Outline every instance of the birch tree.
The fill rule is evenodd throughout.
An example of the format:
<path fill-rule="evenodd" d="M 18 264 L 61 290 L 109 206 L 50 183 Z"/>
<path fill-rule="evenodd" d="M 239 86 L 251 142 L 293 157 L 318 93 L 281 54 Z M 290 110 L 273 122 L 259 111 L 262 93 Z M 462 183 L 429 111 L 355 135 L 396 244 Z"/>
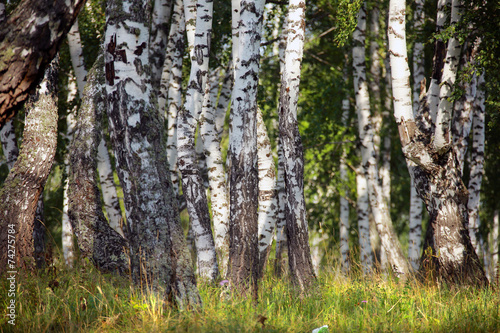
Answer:
<path fill-rule="evenodd" d="M 424 9 L 424 0 L 415 0 L 414 17 L 414 30 L 416 34 L 416 39 L 413 51 L 413 113 L 416 117 L 419 108 L 420 82 L 425 79 L 424 72 L 424 44 L 422 38 L 425 14 Z M 413 270 L 418 271 L 421 248 L 422 214 L 422 202 L 417 193 L 413 179 L 411 177 L 411 182 L 409 226 L 409 242 L 408 257 Z M 408 164 L 410 168 L 415 168 L 415 163 L 409 160 Z"/>
<path fill-rule="evenodd" d="M 308 241 L 308 229 L 304 196 L 304 182 L 303 175 L 304 167 L 303 148 L 297 121 L 297 108 L 299 93 L 300 72 L 304 41 L 305 27 L 305 0 L 293 0 L 289 4 L 288 13 L 287 42 L 285 52 L 285 64 L 281 80 L 280 104 L 279 117 L 280 141 L 282 145 L 284 160 L 284 177 L 286 196 L 285 214 L 287 238 L 289 243 L 294 245 L 288 247 L 288 256 L 290 272 L 293 280 L 303 292 L 315 281 L 315 275 L 311 260 L 310 248 Z"/>
<path fill-rule="evenodd" d="M 420 196 L 424 202 L 430 217 L 424 248 L 426 250 L 422 258 L 421 269 L 424 275 L 435 274 L 438 279 L 452 283 L 463 283 L 475 285 L 484 285 L 488 283 L 468 235 L 466 202 L 467 198 L 466 189 L 460 177 L 460 173 L 457 169 L 456 160 L 452 149 L 445 151 L 436 151 L 436 145 L 432 143 L 426 123 L 418 120 L 429 116 L 429 107 L 426 96 L 425 85 L 421 85 L 421 96 L 419 113 L 416 123 L 411 105 L 411 90 L 409 84 L 409 70 L 407 60 L 405 22 L 405 0 L 391 0 L 390 4 L 388 33 L 389 37 L 389 49 L 391 57 L 392 79 L 394 102 L 394 113 L 398 127 L 404 155 L 418 165 L 414 168 L 409 168 Z M 445 131 L 440 131 L 441 135 L 445 135 Z M 439 142 L 447 142 L 442 138 Z"/>
<path fill-rule="evenodd" d="M 258 83 L 260 54 L 259 53 L 264 5 L 264 0 L 249 1 L 243 0 L 241 2 L 233 1 L 233 25 L 239 30 L 233 34 L 233 43 L 238 43 L 233 49 L 234 77 L 229 144 L 230 166 L 230 221 L 229 228 L 230 240 L 228 274 L 231 284 L 242 293 L 247 293 L 250 289 L 253 297 L 257 299 L 259 254 L 258 247 L 258 181 L 256 120 L 257 106 L 256 100 Z"/>
<path fill-rule="evenodd" d="M 0 224 L 0 247 L 2 251 L 0 255 L 0 271 L 13 270 L 20 268 L 35 269 L 33 231 L 37 203 L 42 192 L 53 163 L 57 144 L 57 97 L 55 85 L 57 64 L 53 64 L 47 69 L 44 79 L 26 107 L 26 116 L 23 137 L 23 144 L 20 150 L 19 155 L 0 191 L 0 210 L 2 217 Z M 8 245 L 15 244 L 15 251 L 8 251 Z"/>
<path fill-rule="evenodd" d="M 206 88 L 209 63 L 209 57 L 210 39 L 212 22 L 213 2 L 209 1 L 198 1 L 197 7 L 195 36 L 193 50 L 191 57 L 191 71 L 186 93 L 186 101 L 184 106 L 180 111 L 177 130 L 177 141 L 178 163 L 182 178 L 183 191 L 186 201 L 197 252 L 197 265 L 200 276 L 212 280 L 218 275 L 218 267 L 214 241 L 211 229 L 206 193 L 200 171 L 197 163 L 195 147 L 195 135 L 197 123 L 201 113 L 204 93 Z"/>
<path fill-rule="evenodd" d="M 349 204 L 347 198 L 347 186 L 343 185 L 344 194 L 341 194 L 340 199 L 340 219 L 339 217 L 340 225 L 340 240 L 341 262 L 342 270 L 344 274 L 348 273 L 350 269 L 349 256 Z M 358 220 L 358 225 L 360 229 L 359 235 L 360 245 L 363 244 L 360 253 L 360 261 L 363 268 L 363 272 L 367 273 L 368 269 L 366 267 L 368 258 L 364 252 L 366 249 L 364 248 L 366 239 L 362 238 L 361 229 L 369 226 L 361 225 L 360 227 L 360 220 Z M 340 164 L 340 176 L 342 184 L 347 184 L 348 179 L 347 176 L 347 149 L 343 148 Z M 342 103 L 342 120 L 343 126 L 348 127 L 349 111 L 350 108 L 349 95 L 346 90 Z M 347 67 L 348 65 L 348 56 L 345 56 L 343 75 L 345 84 L 347 87 L 348 77 Z"/>
<path fill-rule="evenodd" d="M 356 106 L 358 118 L 358 129 L 361 142 L 362 166 L 366 173 L 370 205 L 381 241 L 383 251 L 386 253 L 388 262 L 392 270 L 401 278 L 406 279 L 409 271 L 407 262 L 404 258 L 401 247 L 393 228 L 387 205 L 382 196 L 382 192 L 379 186 L 378 168 L 375 153 L 373 137 L 373 129 L 370 117 L 370 108 L 368 90 L 366 79 L 365 51 L 364 49 L 365 41 L 366 19 L 365 7 L 362 6 L 358 15 L 358 24 L 353 34 L 354 45 L 353 50 L 354 80 L 354 85 L 356 97 Z"/>
<path fill-rule="evenodd" d="M 151 69 L 148 50 L 149 34 L 149 22 L 148 11 L 144 11 L 144 1 L 108 1 L 106 13 L 105 54 L 107 106 L 110 135 L 116 161 L 117 171 L 123 189 L 126 217 L 126 233 L 130 246 L 130 257 L 131 275 L 136 283 L 142 283 L 159 292 L 163 291 L 165 297 L 172 295 L 180 307 L 195 306 L 201 303 L 197 289 L 191 260 L 180 224 L 178 208 L 169 173 L 163 127 L 157 107 L 157 92 L 153 87 L 151 81 Z"/>
<path fill-rule="evenodd" d="M 83 257 L 87 257 L 102 271 L 123 274 L 128 273 L 128 257 L 125 251 L 127 243 L 107 222 L 102 211 L 100 193 L 98 187 L 97 161 L 98 147 L 102 134 L 101 124 L 104 110 L 106 109 L 106 92 L 104 82 L 104 64 L 102 53 L 98 58 L 88 77 L 88 83 L 82 95 L 82 103 L 70 148 L 70 165 L 68 179 L 68 217 L 77 240 L 79 250 Z"/>

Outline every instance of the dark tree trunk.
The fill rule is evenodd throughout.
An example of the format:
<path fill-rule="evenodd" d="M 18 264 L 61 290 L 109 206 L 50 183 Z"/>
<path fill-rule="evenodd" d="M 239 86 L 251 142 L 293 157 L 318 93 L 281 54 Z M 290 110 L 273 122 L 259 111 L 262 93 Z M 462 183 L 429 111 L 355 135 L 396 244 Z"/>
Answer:
<path fill-rule="evenodd" d="M 69 149 L 70 159 L 70 170 L 68 180 L 68 216 L 73 230 L 77 238 L 78 246 L 82 255 L 90 259 L 102 272 L 118 272 L 122 274 L 128 272 L 128 258 L 125 252 L 127 243 L 108 223 L 103 214 L 100 193 L 98 187 L 97 158 L 97 151 L 101 138 L 102 131 L 101 126 L 103 111 L 106 107 L 103 66 L 104 68 L 103 56 L 100 55 L 89 74 L 87 84 L 82 97 L 83 102 L 78 116 L 79 120 L 74 131 L 72 143 Z"/>
<path fill-rule="evenodd" d="M 488 284 L 484 271 L 478 257 L 471 244 L 468 231 L 468 217 L 467 206 L 468 194 L 465 186 L 462 181 L 454 150 L 450 149 L 440 154 L 434 151 L 429 133 L 428 122 L 429 114 L 425 84 L 422 84 L 420 107 L 416 123 L 412 121 L 403 121 L 398 124 L 403 150 L 406 158 L 415 162 L 417 166 L 410 169 L 417 190 L 425 205 L 430 217 L 426 235 L 420 267 L 420 273 L 423 278 L 430 278 L 454 284 L 462 284 L 484 286 Z"/>
<path fill-rule="evenodd" d="M 85 0 L 72 0 L 68 1 L 58 0 L 54 1 L 44 0 L 25 0 L 20 2 L 10 17 L 0 25 L 0 127 L 13 116 L 34 89 L 42 77 L 45 70 L 55 56 L 63 39 L 73 24 Z"/>
<path fill-rule="evenodd" d="M 0 193 L 0 211 L 3 215 L 0 221 L 0 273 L 6 270 L 11 270 L 21 266 L 30 269 L 35 268 L 33 233 L 35 214 L 38 201 L 52 166 L 57 144 L 57 108 L 55 84 L 57 75 L 53 64 L 46 72 L 45 78 L 42 82 L 37 92 L 27 106 L 23 144 L 18 158 L 5 181 Z M 11 256 L 12 251 L 15 247 L 15 256 Z M 9 242 L 14 239 L 15 243 Z"/>

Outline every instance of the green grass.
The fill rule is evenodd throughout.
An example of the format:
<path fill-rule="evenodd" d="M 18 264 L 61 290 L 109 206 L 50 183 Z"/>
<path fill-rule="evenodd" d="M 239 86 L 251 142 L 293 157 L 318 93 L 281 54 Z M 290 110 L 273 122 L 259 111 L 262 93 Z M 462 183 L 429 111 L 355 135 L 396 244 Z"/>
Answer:
<path fill-rule="evenodd" d="M 17 275 L 16 327 L 7 323 L 8 317 L 1 315 L 0 330 L 4 332 L 220 332 L 309 332 L 323 325 L 328 325 L 331 332 L 500 332 L 500 295 L 492 288 L 481 290 L 470 288 L 456 288 L 433 285 L 423 285 L 415 281 L 401 284 L 378 275 L 369 278 L 343 277 L 335 273 L 322 273 L 316 285 L 309 290 L 307 295 L 300 295 L 287 280 L 280 280 L 268 274 L 261 284 L 258 303 L 234 295 L 227 300 L 221 296 L 223 289 L 217 284 L 200 283 L 199 287 L 205 307 L 196 311 L 182 311 L 166 306 L 161 299 L 131 287 L 127 279 L 98 273 L 89 263 L 74 269 L 53 268 L 37 275 Z M 2 313 L 6 313 L 8 284 L 6 278 L 0 279 L 0 304 Z M 266 316 L 264 327 L 259 320 Z"/>

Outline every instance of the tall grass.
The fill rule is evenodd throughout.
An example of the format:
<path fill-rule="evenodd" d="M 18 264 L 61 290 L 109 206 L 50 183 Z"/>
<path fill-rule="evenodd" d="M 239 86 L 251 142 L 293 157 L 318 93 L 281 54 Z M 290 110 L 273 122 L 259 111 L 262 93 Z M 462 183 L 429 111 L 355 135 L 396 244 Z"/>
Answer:
<path fill-rule="evenodd" d="M 36 274 L 21 273 L 17 278 L 16 327 L 7 323 L 8 318 L 2 315 L 0 322 L 1 332 L 309 332 L 318 327 L 328 324 L 330 332 L 496 332 L 500 331 L 500 295 L 493 289 L 456 288 L 436 285 L 423 285 L 413 280 L 403 284 L 381 275 L 344 277 L 336 273 L 336 269 L 327 269 L 319 276 L 317 284 L 310 289 L 307 294 L 300 294 L 286 279 L 280 280 L 269 274 L 261 282 L 258 303 L 232 294 L 217 283 L 200 282 L 199 287 L 204 303 L 202 310 L 182 311 L 171 307 L 153 293 L 144 292 L 132 287 L 127 279 L 109 275 L 102 275 L 89 264 L 85 263 L 71 270 L 61 267 L 54 267 Z M 8 282 L 3 276 L 0 281 L 0 305 L 6 314 Z"/>

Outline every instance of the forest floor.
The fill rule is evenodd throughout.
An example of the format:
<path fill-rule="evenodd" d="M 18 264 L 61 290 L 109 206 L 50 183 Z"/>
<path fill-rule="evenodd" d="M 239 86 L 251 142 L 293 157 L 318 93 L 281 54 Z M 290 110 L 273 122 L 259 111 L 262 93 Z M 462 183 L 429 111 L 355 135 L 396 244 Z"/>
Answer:
<path fill-rule="evenodd" d="M 300 294 L 286 279 L 280 280 L 268 273 L 260 285 L 258 302 L 240 297 L 227 295 L 228 291 L 217 282 L 211 284 L 201 282 L 198 286 L 205 306 L 199 310 L 181 311 L 167 305 L 158 297 L 131 287 L 127 279 L 98 273 L 88 262 L 69 270 L 56 265 L 36 275 L 19 273 L 16 277 L 15 314 L 15 326 L 9 324 L 8 310 L 10 281 L 4 275 L 0 281 L 0 304 L 3 314 L 0 318 L 0 332 L 280 332 L 309 332 L 326 324 L 331 332 L 500 332 L 500 295 L 494 286 L 481 290 L 468 287 L 457 288 L 439 285 L 424 285 L 412 279 L 404 283 L 376 274 L 368 278 L 342 276 L 334 271 L 321 273 L 316 284 L 304 295 Z"/>

